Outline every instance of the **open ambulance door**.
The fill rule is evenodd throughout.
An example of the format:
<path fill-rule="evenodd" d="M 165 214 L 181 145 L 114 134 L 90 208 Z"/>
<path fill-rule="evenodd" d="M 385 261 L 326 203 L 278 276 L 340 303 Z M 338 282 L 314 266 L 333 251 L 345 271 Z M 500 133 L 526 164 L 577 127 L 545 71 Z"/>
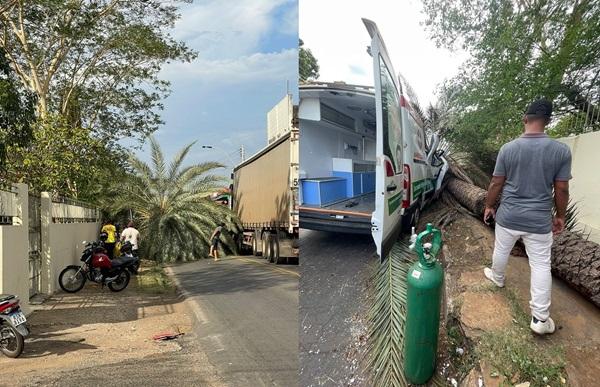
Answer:
<path fill-rule="evenodd" d="M 385 259 L 397 239 L 401 229 L 401 218 L 403 214 L 402 203 L 404 196 L 404 185 L 403 143 L 401 123 L 401 88 L 396 73 L 393 68 L 383 41 L 376 24 L 370 20 L 362 19 L 371 38 L 370 53 L 373 59 L 374 81 L 376 100 L 376 154 L 377 158 L 375 202 L 375 211 L 372 215 L 372 233 L 381 261 Z"/>

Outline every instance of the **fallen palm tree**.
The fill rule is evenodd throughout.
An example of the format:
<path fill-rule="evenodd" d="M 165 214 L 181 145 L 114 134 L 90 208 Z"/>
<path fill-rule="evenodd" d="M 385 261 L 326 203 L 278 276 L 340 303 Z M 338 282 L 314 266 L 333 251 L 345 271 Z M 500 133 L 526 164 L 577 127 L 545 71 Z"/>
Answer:
<path fill-rule="evenodd" d="M 584 238 L 580 233 L 567 230 L 554 237 L 554 242 L 552 248 L 552 273 L 560 278 L 594 304 L 600 307 L 600 245 Z M 459 203 L 481 219 L 485 208 L 486 191 L 456 177 L 449 177 L 447 184 L 447 189 Z"/>

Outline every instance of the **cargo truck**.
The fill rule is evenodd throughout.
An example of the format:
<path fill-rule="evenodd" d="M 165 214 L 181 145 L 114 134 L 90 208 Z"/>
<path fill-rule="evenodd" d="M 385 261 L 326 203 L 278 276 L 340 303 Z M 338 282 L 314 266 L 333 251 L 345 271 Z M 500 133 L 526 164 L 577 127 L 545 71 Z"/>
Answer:
<path fill-rule="evenodd" d="M 298 263 L 298 242 L 299 228 L 298 205 L 298 168 L 299 132 L 291 95 L 286 95 L 268 114 L 267 146 L 234 168 L 232 192 L 232 208 L 242 222 L 243 234 L 238 240 L 238 248 L 243 252 L 250 252 L 254 255 L 261 256 L 271 262 L 277 264 L 285 262 Z"/>

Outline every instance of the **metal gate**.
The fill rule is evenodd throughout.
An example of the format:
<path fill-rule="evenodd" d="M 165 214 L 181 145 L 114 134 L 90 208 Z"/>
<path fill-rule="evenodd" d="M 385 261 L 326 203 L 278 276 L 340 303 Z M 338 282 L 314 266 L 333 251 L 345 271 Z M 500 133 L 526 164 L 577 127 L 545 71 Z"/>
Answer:
<path fill-rule="evenodd" d="M 41 201 L 40 196 L 29 194 L 28 212 L 29 224 L 29 282 L 29 296 L 30 298 L 37 294 L 41 291 L 41 217 Z"/>

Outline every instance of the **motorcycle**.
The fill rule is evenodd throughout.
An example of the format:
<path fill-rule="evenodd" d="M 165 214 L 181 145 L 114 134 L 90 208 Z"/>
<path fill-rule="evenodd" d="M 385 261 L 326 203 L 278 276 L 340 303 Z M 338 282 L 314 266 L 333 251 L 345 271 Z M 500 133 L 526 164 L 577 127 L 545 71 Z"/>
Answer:
<path fill-rule="evenodd" d="M 26 323 L 26 318 L 20 308 L 18 297 L 14 295 L 0 294 L 0 351 L 8 357 L 17 358 L 22 352 L 24 348 L 24 337 L 29 336 L 29 330 Z"/>
<path fill-rule="evenodd" d="M 107 285 L 110 290 L 114 292 L 118 292 L 123 290 L 127 287 L 130 280 L 130 271 L 135 267 L 136 261 L 139 266 L 139 259 L 132 256 L 125 255 L 111 260 L 106 253 L 102 242 L 96 242 L 86 243 L 84 240 L 85 247 L 81 257 L 83 265 L 79 266 L 75 265 L 70 265 L 61 271 L 59 278 L 59 285 L 65 292 L 72 293 L 80 291 L 88 280 L 103 285 Z"/>
<path fill-rule="evenodd" d="M 133 254 L 133 246 L 131 242 L 127 241 L 122 244 L 120 248 L 120 252 L 122 253 L 121 257 L 124 257 L 130 260 L 132 262 L 126 267 L 132 275 L 137 275 L 139 270 L 140 265 L 140 261 L 138 256 Z"/>

